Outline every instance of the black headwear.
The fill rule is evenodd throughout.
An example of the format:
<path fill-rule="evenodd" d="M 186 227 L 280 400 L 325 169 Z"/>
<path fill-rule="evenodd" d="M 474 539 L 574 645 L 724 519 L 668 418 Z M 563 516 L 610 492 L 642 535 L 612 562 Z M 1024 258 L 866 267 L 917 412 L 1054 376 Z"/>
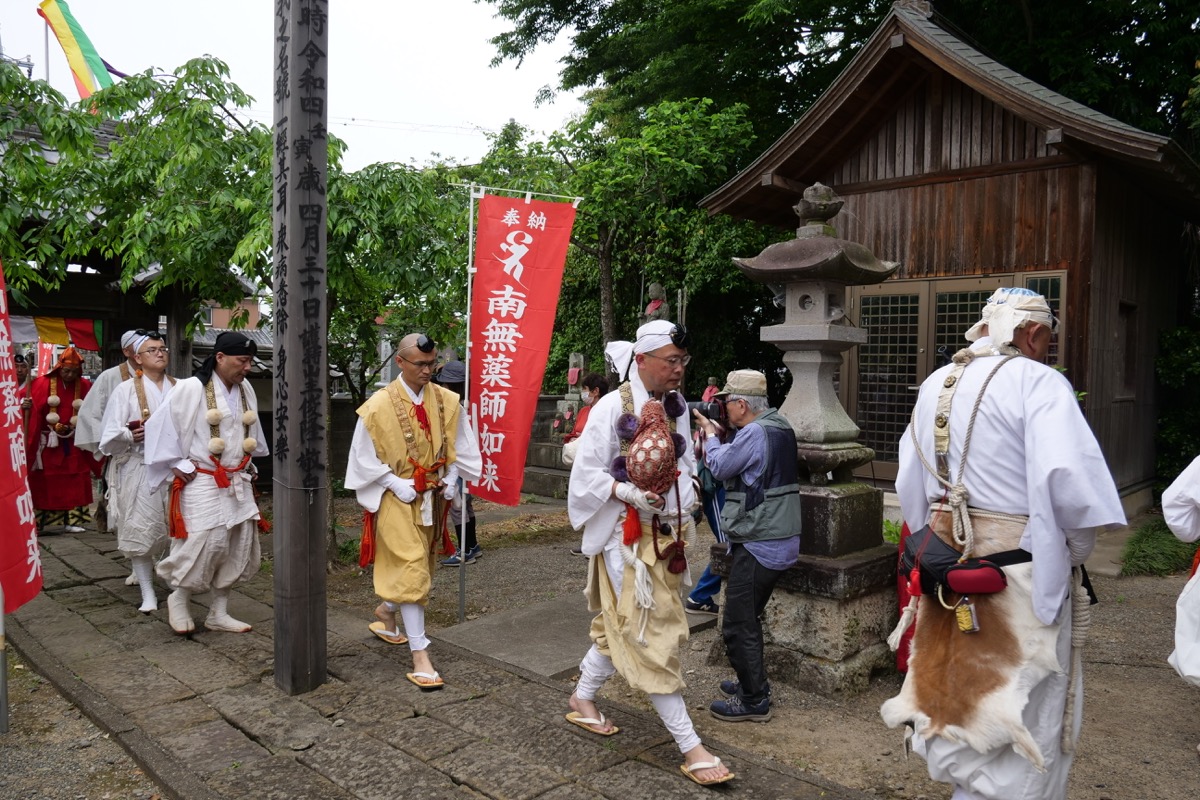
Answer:
<path fill-rule="evenodd" d="M 248 355 L 257 356 L 257 345 L 252 338 L 240 331 L 225 331 L 217 336 L 212 353 L 192 375 L 199 378 L 202 384 L 208 383 L 215 368 L 217 354 L 222 353 L 227 355 L 238 356 Z"/>
<path fill-rule="evenodd" d="M 27 363 L 24 355 L 20 353 L 16 353 L 13 357 L 14 363 Z"/>

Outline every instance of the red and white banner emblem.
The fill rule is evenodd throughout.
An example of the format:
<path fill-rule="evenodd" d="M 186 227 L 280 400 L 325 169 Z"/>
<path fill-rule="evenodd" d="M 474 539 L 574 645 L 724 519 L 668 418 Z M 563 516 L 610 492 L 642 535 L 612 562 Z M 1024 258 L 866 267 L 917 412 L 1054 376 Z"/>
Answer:
<path fill-rule="evenodd" d="M 485 195 L 480 199 L 471 310 L 471 336 L 469 393 L 477 421 L 484 473 L 472 492 L 485 499 L 505 505 L 518 505 L 532 424 L 546 366 L 567 251 L 576 210 L 572 204 Z"/>
<path fill-rule="evenodd" d="M 0 466 L 7 459 L 7 469 L 0 467 L 0 586 L 3 590 L 4 614 L 11 613 L 33 598 L 42 589 L 42 575 L 34 506 L 27 482 L 27 468 L 20 401 L 17 397 L 17 387 L 3 267 L 0 263 L 0 434 L 5 445 L 6 456 L 0 456 Z"/>

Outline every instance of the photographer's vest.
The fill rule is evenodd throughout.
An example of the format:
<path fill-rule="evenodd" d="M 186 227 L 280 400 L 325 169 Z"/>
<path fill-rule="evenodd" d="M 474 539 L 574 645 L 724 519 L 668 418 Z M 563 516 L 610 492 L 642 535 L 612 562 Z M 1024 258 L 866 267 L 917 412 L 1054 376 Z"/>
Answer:
<path fill-rule="evenodd" d="M 726 495 L 721 514 L 722 527 L 732 542 L 777 540 L 800 534 L 801 510 L 798 492 L 797 442 L 794 431 L 789 422 L 774 409 L 770 409 L 757 417 L 752 424 L 760 425 L 766 435 L 766 461 L 763 475 L 755 485 L 747 486 L 740 475 L 725 481 Z"/>

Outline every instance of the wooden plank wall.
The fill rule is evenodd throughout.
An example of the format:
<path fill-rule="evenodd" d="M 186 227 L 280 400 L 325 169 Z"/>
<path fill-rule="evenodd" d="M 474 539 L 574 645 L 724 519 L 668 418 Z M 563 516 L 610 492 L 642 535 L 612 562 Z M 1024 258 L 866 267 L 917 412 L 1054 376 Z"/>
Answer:
<path fill-rule="evenodd" d="M 1055 154 L 1045 142 L 1045 132 L 962 84 L 936 74 L 915 90 L 900 106 L 896 114 L 865 140 L 859 149 L 821 181 L 828 185 L 853 189 L 855 185 L 957 170 L 965 170 L 1047 158 Z"/>
<path fill-rule="evenodd" d="M 1078 262 L 1083 247 L 1080 237 L 1082 203 L 1087 191 L 1079 165 L 1062 165 L 1051 168 L 1002 174 L 955 181 L 883 188 L 876 191 L 844 195 L 845 205 L 833 223 L 840 237 L 863 244 L 880 257 L 902 263 L 896 279 L 983 275 L 997 272 L 1065 269 Z"/>
<path fill-rule="evenodd" d="M 1184 263 L 1181 248 L 1182 219 L 1162 214 L 1162 208 L 1113 168 L 1099 168 L 1096 200 L 1094 266 L 1089 290 L 1091 307 L 1087 358 L 1091 366 L 1085 408 L 1120 488 L 1139 487 L 1154 478 L 1155 390 L 1154 360 L 1159 332 L 1176 324 L 1177 300 L 1175 292 Z M 1135 306 L 1133 345 L 1139 355 L 1126 361 L 1126 335 L 1120 312 L 1121 302 Z M 1126 364 L 1133 365 L 1131 387 L 1126 385 Z"/>

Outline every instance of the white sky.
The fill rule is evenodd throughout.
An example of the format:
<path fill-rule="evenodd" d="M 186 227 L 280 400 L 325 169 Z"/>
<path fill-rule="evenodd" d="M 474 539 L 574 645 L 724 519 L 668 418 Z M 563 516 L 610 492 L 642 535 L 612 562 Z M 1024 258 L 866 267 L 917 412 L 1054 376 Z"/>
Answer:
<path fill-rule="evenodd" d="M 330 3 L 329 129 L 349 144 L 343 163 L 351 170 L 379 161 L 427 162 L 433 153 L 468 164 L 486 153 L 488 142 L 480 129 L 496 132 L 511 118 L 539 133 L 558 129 L 568 117 L 583 110 L 576 97 L 560 94 L 555 103 L 533 107 L 539 87 L 557 84 L 558 61 L 570 48 L 565 37 L 542 47 L 518 69 L 512 61 L 494 69 L 488 65 L 495 52 L 488 39 L 512 26 L 494 17 L 494 7 L 469 0 L 341 0 Z M 69 0 L 69 7 L 101 56 L 116 68 L 130 74 L 152 67 L 170 71 L 193 57 L 209 54 L 230 65 L 232 80 L 255 99 L 251 117 L 270 126 L 272 114 L 273 50 L 273 0 Z M 6 56 L 34 61 L 34 78 L 45 79 L 47 62 L 52 85 L 73 101 L 78 97 L 63 52 L 51 34 L 48 63 L 44 41 L 45 22 L 36 14 L 38 0 L 0 0 L 0 43 Z"/>

